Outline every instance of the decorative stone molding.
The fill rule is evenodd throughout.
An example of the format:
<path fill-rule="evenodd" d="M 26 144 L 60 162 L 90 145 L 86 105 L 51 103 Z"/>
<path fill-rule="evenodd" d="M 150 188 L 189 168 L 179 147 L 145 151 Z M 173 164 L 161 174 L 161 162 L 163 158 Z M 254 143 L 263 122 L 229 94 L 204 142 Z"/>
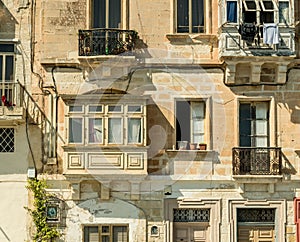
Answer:
<path fill-rule="evenodd" d="M 189 198 L 184 198 L 182 197 L 177 199 L 169 199 L 165 200 L 165 208 L 166 230 L 166 235 L 167 241 L 173 241 L 173 228 L 174 224 L 173 220 L 174 216 L 173 213 L 174 209 L 183 208 L 191 208 L 210 209 L 210 219 L 208 229 L 208 241 L 213 242 L 220 242 L 220 232 L 219 227 L 220 229 L 221 215 L 221 199 L 211 199 L 205 198 L 201 199 Z"/>
<path fill-rule="evenodd" d="M 276 209 L 275 216 L 275 225 L 276 241 L 285 241 L 285 236 L 286 214 L 286 201 L 287 200 L 284 199 L 280 200 L 229 200 L 228 203 L 228 218 L 230 229 L 229 228 L 230 233 L 228 236 L 228 241 L 236 242 L 238 241 L 237 234 L 237 230 L 238 226 L 237 221 L 237 209 L 240 208 L 256 208 L 261 207 L 268 208 L 272 208 Z"/>

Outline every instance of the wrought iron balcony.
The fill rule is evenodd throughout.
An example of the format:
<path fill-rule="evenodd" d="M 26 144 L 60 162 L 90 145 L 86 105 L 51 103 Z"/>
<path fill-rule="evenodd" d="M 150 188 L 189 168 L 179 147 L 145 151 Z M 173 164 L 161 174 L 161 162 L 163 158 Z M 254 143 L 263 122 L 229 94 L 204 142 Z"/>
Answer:
<path fill-rule="evenodd" d="M 128 30 L 110 29 L 96 28 L 98 29 L 84 30 L 79 30 L 79 56 L 86 56 L 109 55 L 117 55 L 134 49 L 135 40 L 137 39 L 137 32 L 132 30 Z"/>
<path fill-rule="evenodd" d="M 233 167 L 233 175 L 281 175 L 282 157 L 281 148 L 273 147 L 236 147 L 232 149 Z"/>

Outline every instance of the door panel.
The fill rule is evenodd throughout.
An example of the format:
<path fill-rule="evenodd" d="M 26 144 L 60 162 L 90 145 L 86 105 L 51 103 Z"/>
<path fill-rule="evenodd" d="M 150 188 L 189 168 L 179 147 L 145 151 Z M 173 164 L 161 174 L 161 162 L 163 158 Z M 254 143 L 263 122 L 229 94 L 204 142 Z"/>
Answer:
<path fill-rule="evenodd" d="M 179 228 L 181 229 L 176 229 L 175 232 L 175 241 L 178 242 L 188 242 L 188 228 L 183 229 Z"/>
<path fill-rule="evenodd" d="M 257 228 L 257 232 L 258 240 L 256 241 L 261 242 L 273 242 L 274 240 L 274 232 L 273 227 L 259 227 L 261 228 Z"/>
<path fill-rule="evenodd" d="M 183 225 L 176 225 L 174 228 L 174 242 L 204 242 L 208 241 L 207 238 L 207 226 L 201 226 L 191 225 L 189 226 L 185 224 L 181 224 Z"/>
<path fill-rule="evenodd" d="M 191 238 L 192 240 L 190 241 L 197 242 L 204 242 L 206 241 L 206 237 L 207 231 L 206 227 L 202 227 L 198 228 L 192 228 L 192 234 Z"/>
<path fill-rule="evenodd" d="M 273 242 L 275 241 L 274 236 L 274 226 L 239 226 L 238 229 L 238 242 Z"/>

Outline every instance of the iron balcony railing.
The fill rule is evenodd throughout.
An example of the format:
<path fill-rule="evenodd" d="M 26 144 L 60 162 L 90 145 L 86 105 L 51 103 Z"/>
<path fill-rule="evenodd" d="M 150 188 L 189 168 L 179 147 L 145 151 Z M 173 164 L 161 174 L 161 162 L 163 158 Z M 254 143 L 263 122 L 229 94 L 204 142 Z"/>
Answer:
<path fill-rule="evenodd" d="M 275 147 L 235 147 L 232 149 L 233 167 L 233 175 L 281 175 L 282 159 L 281 148 Z"/>
<path fill-rule="evenodd" d="M 3 81 L 1 82 L 0 83 L 0 89 L 1 101 L 0 106 L 4 106 L 11 107 L 15 106 L 19 107 L 22 106 L 23 96 L 23 92 L 22 94 L 20 86 L 18 83 L 14 83 L 9 81 Z"/>
<path fill-rule="evenodd" d="M 137 38 L 137 32 L 132 30 L 109 29 L 97 28 L 98 29 L 84 30 L 79 30 L 79 56 L 86 56 L 109 55 L 117 55 L 123 53 L 127 51 L 131 51 L 134 49 L 135 41 Z"/>

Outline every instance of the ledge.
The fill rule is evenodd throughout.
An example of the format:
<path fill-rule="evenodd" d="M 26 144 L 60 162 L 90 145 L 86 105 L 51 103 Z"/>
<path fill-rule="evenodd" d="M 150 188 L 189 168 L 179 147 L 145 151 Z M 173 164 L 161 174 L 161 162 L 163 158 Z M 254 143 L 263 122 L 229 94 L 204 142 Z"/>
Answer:
<path fill-rule="evenodd" d="M 0 109 L 0 121 L 18 121 L 22 122 L 25 121 L 24 114 L 25 116 L 25 111 L 23 107 L 13 106 L 11 108 L 3 106 L 1 106 Z"/>
<path fill-rule="evenodd" d="M 136 151 L 138 152 L 145 151 L 150 147 L 146 146 L 139 146 L 119 145 L 113 145 L 109 146 L 99 145 L 91 145 L 87 146 L 79 145 L 65 145 L 61 147 L 67 152 L 69 151 L 72 152 L 94 152 L 92 151 L 103 152 L 105 151 L 110 152 L 130 151 Z"/>
<path fill-rule="evenodd" d="M 173 158 L 175 162 L 176 161 L 214 161 L 218 153 L 212 150 L 166 150 L 166 152 L 169 158 Z"/>
<path fill-rule="evenodd" d="M 239 183 L 266 183 L 264 184 L 276 183 L 283 178 L 283 175 L 232 175 L 232 178 L 238 182 Z"/>
<path fill-rule="evenodd" d="M 49 67 L 59 66 L 68 67 L 79 67 L 79 61 L 73 58 L 72 59 L 62 58 L 45 58 L 41 60 L 41 64 L 44 66 Z"/>
<path fill-rule="evenodd" d="M 185 44 L 183 43 L 190 44 L 198 44 L 200 41 L 200 43 L 203 41 L 210 43 L 216 43 L 218 39 L 217 35 L 212 34 L 208 34 L 202 33 L 204 34 L 198 33 L 176 33 L 174 34 L 166 34 L 167 39 L 172 43 L 180 43 Z"/>

